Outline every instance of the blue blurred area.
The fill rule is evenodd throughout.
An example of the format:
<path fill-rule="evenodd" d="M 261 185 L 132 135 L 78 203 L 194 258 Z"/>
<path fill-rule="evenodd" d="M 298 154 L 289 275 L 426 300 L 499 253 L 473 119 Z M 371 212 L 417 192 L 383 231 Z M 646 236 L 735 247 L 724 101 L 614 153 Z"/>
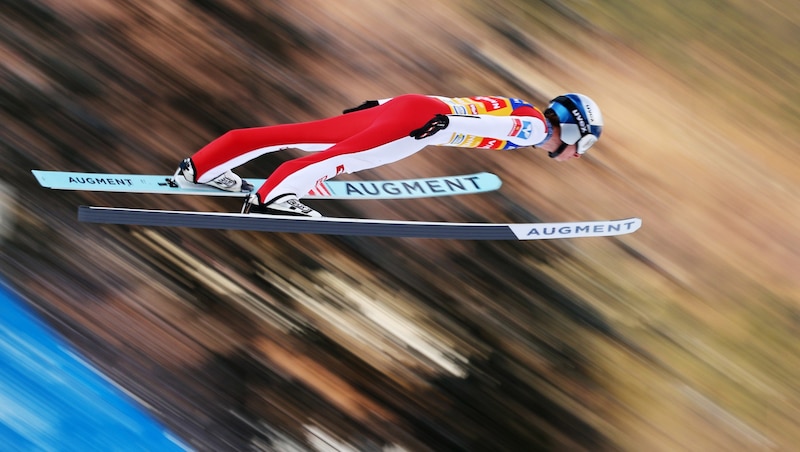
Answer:
<path fill-rule="evenodd" d="M 0 280 L 0 442 L 2 450 L 149 451 L 189 450 L 189 448 L 123 395 L 60 340 L 18 300 Z"/>

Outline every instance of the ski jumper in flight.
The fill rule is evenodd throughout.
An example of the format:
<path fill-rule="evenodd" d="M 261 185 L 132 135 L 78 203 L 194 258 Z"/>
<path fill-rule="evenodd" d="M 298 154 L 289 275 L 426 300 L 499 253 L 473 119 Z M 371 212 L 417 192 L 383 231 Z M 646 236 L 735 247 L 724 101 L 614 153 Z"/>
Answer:
<path fill-rule="evenodd" d="M 231 130 L 208 144 L 181 163 L 174 177 L 180 185 L 204 184 L 227 191 L 248 191 L 253 188 L 231 170 L 266 153 L 292 148 L 307 151 L 309 155 L 287 161 L 279 166 L 250 197 L 247 208 L 251 212 L 281 215 L 322 216 L 302 203 L 298 199 L 308 194 L 325 190 L 323 182 L 343 173 L 351 173 L 376 167 L 408 157 L 428 146 L 451 146 L 503 150 L 534 146 L 547 150 L 552 158 L 562 161 L 579 157 L 599 139 L 603 123 L 599 108 L 590 98 L 579 94 L 565 94 L 554 99 L 544 113 L 529 103 L 515 98 L 488 96 L 456 98 L 408 94 L 388 99 L 368 101 L 335 117 L 308 122 Z"/>

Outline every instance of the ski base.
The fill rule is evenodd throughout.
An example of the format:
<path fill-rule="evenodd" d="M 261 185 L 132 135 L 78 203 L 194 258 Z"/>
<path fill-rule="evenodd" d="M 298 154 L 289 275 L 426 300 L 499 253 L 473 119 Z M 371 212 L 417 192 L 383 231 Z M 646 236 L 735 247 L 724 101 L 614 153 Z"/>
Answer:
<path fill-rule="evenodd" d="M 316 199 L 405 199 L 482 193 L 499 189 L 502 183 L 499 177 L 492 173 L 481 172 L 472 174 L 430 178 L 376 181 L 323 181 L 311 192 L 303 197 Z M 202 185 L 185 188 L 178 186 L 170 176 L 162 175 L 149 175 L 70 172 L 31 170 L 41 186 L 52 189 L 156 194 L 173 194 L 242 197 L 250 192 L 229 192 Z M 260 187 L 266 180 L 245 178 L 256 187 Z"/>
<path fill-rule="evenodd" d="M 641 218 L 604 221 L 546 223 L 515 223 L 511 224 L 428 222 L 361 219 L 324 217 L 320 218 L 227 213 L 158 210 L 80 206 L 78 214 L 79 221 L 94 223 L 165 227 L 186 227 L 190 228 L 299 233 L 356 236 L 448 239 L 465 240 L 531 240 L 613 236 L 633 233 L 641 227 Z"/>

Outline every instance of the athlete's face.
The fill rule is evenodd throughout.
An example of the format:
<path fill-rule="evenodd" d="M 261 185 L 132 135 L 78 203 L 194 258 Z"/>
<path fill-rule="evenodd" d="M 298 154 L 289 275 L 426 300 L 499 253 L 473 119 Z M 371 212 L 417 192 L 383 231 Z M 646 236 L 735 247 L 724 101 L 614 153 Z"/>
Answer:
<path fill-rule="evenodd" d="M 553 132 L 548 140 L 536 147 L 540 148 L 548 152 L 553 152 L 557 151 L 561 144 L 560 134 L 561 130 L 557 125 L 553 127 Z M 573 145 L 568 145 L 558 156 L 554 157 L 554 160 L 559 161 L 566 161 L 575 158 L 580 158 L 581 155 L 577 153 L 577 147 L 574 143 Z"/>

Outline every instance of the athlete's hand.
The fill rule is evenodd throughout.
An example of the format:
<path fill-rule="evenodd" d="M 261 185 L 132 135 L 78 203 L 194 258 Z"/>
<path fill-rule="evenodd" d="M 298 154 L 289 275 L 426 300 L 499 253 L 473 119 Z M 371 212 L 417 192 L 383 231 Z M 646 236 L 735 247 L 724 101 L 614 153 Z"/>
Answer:
<path fill-rule="evenodd" d="M 448 116 L 441 114 L 437 114 L 434 118 L 429 121 L 421 128 L 413 130 L 410 134 L 410 136 L 418 140 L 430 137 L 439 131 L 446 128 L 449 124 L 449 120 Z"/>

